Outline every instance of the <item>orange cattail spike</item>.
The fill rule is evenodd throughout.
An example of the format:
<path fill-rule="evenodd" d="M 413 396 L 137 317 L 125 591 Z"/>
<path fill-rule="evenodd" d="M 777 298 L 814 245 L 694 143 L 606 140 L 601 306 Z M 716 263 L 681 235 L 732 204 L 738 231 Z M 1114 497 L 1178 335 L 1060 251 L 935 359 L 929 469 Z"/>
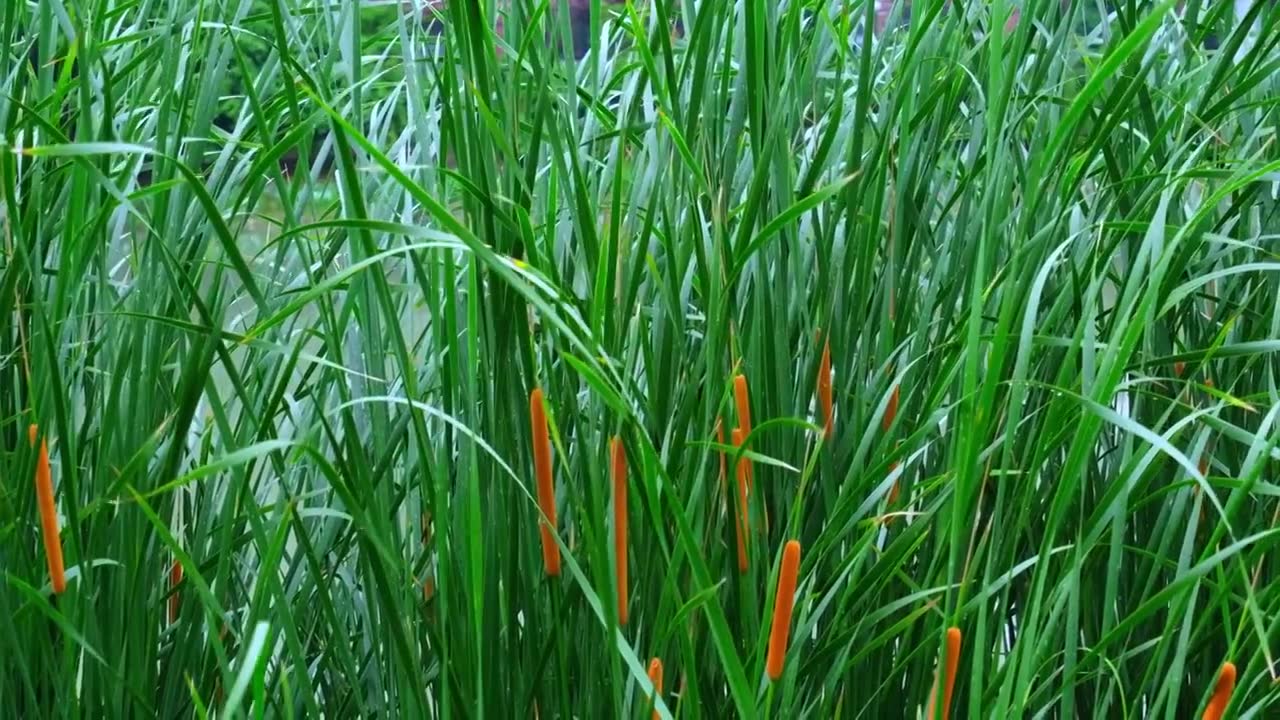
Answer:
<path fill-rule="evenodd" d="M 735 400 L 739 421 L 739 425 L 744 441 L 751 431 L 751 418 L 748 388 L 745 375 L 739 374 L 734 377 L 734 390 Z M 754 479 L 751 460 L 746 460 L 746 474 L 749 490 Z"/>
<path fill-rule="evenodd" d="M 1202 716 L 1203 720 L 1220 720 L 1223 716 L 1228 705 L 1236 682 L 1236 668 L 1232 662 L 1225 662 L 1220 671 L 1213 694 Z"/>
<path fill-rule="evenodd" d="M 65 573 L 60 534 L 53 489 L 47 443 L 44 438 L 40 438 L 39 453 L 34 480 L 47 563 L 52 589 L 55 594 L 61 594 L 66 588 Z M 32 423 L 29 427 L 29 441 L 32 447 L 36 447 L 36 440 L 39 434 L 38 426 Z"/>
<path fill-rule="evenodd" d="M 556 514 L 555 493 L 552 474 L 551 452 L 542 389 L 536 388 L 530 393 L 530 413 L 534 462 L 537 485 L 538 503 L 545 518 L 540 523 L 541 541 L 545 572 L 550 576 L 555 577 L 560 574 L 560 551 L 553 534 L 556 523 Z"/>
<path fill-rule="evenodd" d="M 817 382 L 817 393 L 823 414 L 824 424 L 824 437 L 829 440 L 833 432 L 833 413 L 832 380 L 830 345 L 829 338 L 824 344 L 819 367 Z"/>
<path fill-rule="evenodd" d="M 892 392 L 882 420 L 882 430 L 886 432 L 890 429 L 896 417 L 899 407 L 900 387 L 895 385 Z"/>
<path fill-rule="evenodd" d="M 620 625 L 626 625 L 628 620 L 628 554 L 627 535 L 628 525 L 627 506 L 628 500 L 627 469 L 625 449 L 619 437 L 614 437 L 611 442 L 611 462 L 614 499 L 614 545 L 616 560 L 618 615 Z"/>
<path fill-rule="evenodd" d="M 434 575 L 428 575 L 422 583 L 423 598 L 426 603 L 431 602 L 434 597 L 436 591 Z"/>
<path fill-rule="evenodd" d="M 745 459 L 739 459 L 735 465 L 735 469 L 738 488 L 738 512 L 735 523 L 737 534 L 738 567 L 741 573 L 745 574 L 748 569 L 749 561 L 747 544 L 749 524 L 748 505 L 748 468 Z M 735 447 L 741 447 L 744 434 L 741 429 L 735 428 L 732 432 L 732 439 Z"/>
<path fill-rule="evenodd" d="M 901 477 L 894 480 L 893 484 L 888 494 L 886 502 L 887 506 L 893 506 L 897 501 L 900 495 L 900 491 Z M 889 470 L 891 476 L 901 466 L 901 461 L 896 460 L 891 463 Z M 895 450 L 901 446 L 901 440 L 895 446 Z M 889 518 L 889 522 L 892 522 L 893 518 Z"/>
<path fill-rule="evenodd" d="M 650 703 L 653 708 L 652 713 L 653 720 L 657 720 L 660 716 L 656 708 L 656 698 L 662 694 L 663 680 L 663 665 L 660 659 L 655 657 L 651 660 L 648 670 L 648 676 L 654 687 L 654 695 L 651 699 Z"/>
<path fill-rule="evenodd" d="M 1181 361 L 1174 362 L 1173 369 L 1176 378 L 1181 378 L 1185 371 L 1185 362 Z"/>
<path fill-rule="evenodd" d="M 956 683 L 956 670 L 960 665 L 960 628 L 947 628 L 947 683 L 942 692 L 942 720 L 947 720 L 951 715 L 951 693 L 955 691 Z M 925 717 L 933 717 L 933 701 L 938 692 L 937 680 L 933 682 L 933 692 L 929 693 L 929 709 Z"/>
<path fill-rule="evenodd" d="M 785 546 L 778 578 L 766 665 L 766 673 L 772 681 L 777 681 L 783 673 L 794 603 L 794 598 L 800 559 L 801 548 L 798 540 L 789 540 Z"/>
<path fill-rule="evenodd" d="M 738 417 L 738 427 L 742 430 L 744 437 L 750 434 L 751 430 L 751 419 L 749 397 L 747 382 L 745 375 L 739 374 L 734 377 L 734 393 L 736 406 Z"/>
<path fill-rule="evenodd" d="M 175 559 L 171 567 L 170 578 L 171 593 L 168 602 L 168 622 L 171 624 L 175 623 L 178 615 L 179 603 L 179 597 L 176 589 L 182 581 L 183 577 L 183 568 L 180 562 Z"/>
<path fill-rule="evenodd" d="M 891 506 L 895 504 L 900 494 L 900 479 L 894 480 L 894 482 L 887 496 L 887 504 Z M 894 461 L 890 466 L 889 470 L 891 474 L 897 470 L 900 464 L 900 461 Z"/>

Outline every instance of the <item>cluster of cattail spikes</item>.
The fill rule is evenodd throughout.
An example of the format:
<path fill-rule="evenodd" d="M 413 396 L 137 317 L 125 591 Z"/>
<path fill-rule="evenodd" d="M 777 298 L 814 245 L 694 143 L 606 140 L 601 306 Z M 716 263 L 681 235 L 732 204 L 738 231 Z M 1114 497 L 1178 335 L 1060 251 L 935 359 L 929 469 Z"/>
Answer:
<path fill-rule="evenodd" d="M 548 576 L 559 576 L 560 567 L 559 548 L 554 539 L 556 512 L 549 439 L 542 389 L 536 388 L 530 393 L 530 415 L 538 501 L 544 518 L 540 522 L 544 566 Z M 801 551 L 798 540 L 787 541 L 779 570 L 765 671 L 771 681 L 777 681 L 784 673 Z M 627 466 L 624 446 L 617 436 L 610 443 L 611 472 L 614 498 L 614 535 L 619 623 L 625 625 L 628 619 L 627 501 Z M 56 594 L 66 589 L 46 444 L 42 439 L 35 480 L 52 585 Z M 739 570 L 744 573 L 748 570 L 747 500 L 752 476 L 749 461 L 741 457 L 734 467 L 738 489 L 737 541 Z M 960 628 L 950 627 L 946 634 L 945 668 L 941 718 L 949 719 L 962 641 Z M 1213 693 L 1201 720 L 1220 720 L 1229 703 L 1236 679 L 1236 667 L 1229 662 L 1223 664 Z M 745 377 L 739 374 L 733 380 L 740 427 L 732 429 L 732 445 L 740 448 L 750 429 L 750 411 Z M 830 364 L 829 343 L 824 346 L 818 381 L 818 391 L 828 437 L 833 423 L 830 396 Z M 652 658 L 648 672 L 655 694 L 651 702 L 656 707 L 656 696 L 661 694 L 663 668 L 660 658 Z M 881 427 L 888 431 L 898 410 L 899 387 L 895 385 Z M 182 580 L 182 565 L 175 561 L 171 571 L 171 583 L 175 588 Z M 925 716 L 933 718 L 938 687 L 935 681 Z M 177 613 L 177 593 L 169 599 L 169 621 L 174 623 Z M 716 431 L 718 441 L 723 445 L 723 423 L 717 418 Z M 34 424 L 29 429 L 30 442 L 34 446 L 39 431 Z M 424 595 L 429 601 L 434 582 L 424 582 Z M 726 472 L 724 456 L 721 451 L 721 482 Z M 896 482 L 888 502 L 896 501 Z M 653 709 L 654 720 L 660 715 Z"/>
<path fill-rule="evenodd" d="M 544 567 L 548 576 L 559 576 L 560 567 L 559 548 L 554 539 L 556 512 L 549 439 L 542 389 L 536 387 L 530 394 L 530 415 L 538 501 L 544 518 L 540 523 Z M 778 576 L 765 672 L 773 682 L 782 676 L 787 652 L 801 550 L 798 540 L 787 541 Z M 628 617 L 627 504 L 627 469 L 625 451 L 621 440 L 615 436 L 610 442 L 611 470 L 614 494 L 614 536 L 618 591 L 618 615 L 620 624 L 626 625 Z M 51 583 L 54 593 L 63 593 L 66 585 L 60 537 L 53 492 L 47 442 L 40 437 L 39 455 L 34 479 Z M 748 567 L 747 540 L 747 494 L 750 488 L 751 472 L 749 461 L 742 457 L 735 467 L 739 496 L 737 529 L 739 570 L 745 573 Z M 946 633 L 946 663 L 941 717 L 948 720 L 960 655 L 962 635 L 959 629 L 951 626 Z M 1221 720 L 1236 682 L 1236 667 L 1228 661 L 1222 667 L 1213 693 L 1201 720 Z M 827 437 L 833 428 L 830 372 L 830 341 L 824 345 L 817 386 Z M 750 430 L 750 409 L 745 376 L 738 374 L 733 382 L 740 427 L 732 430 L 733 445 L 739 448 Z M 656 696 L 662 693 L 663 665 L 656 656 L 650 662 L 648 674 Z M 895 384 L 881 427 L 887 431 L 896 417 L 900 389 Z M 175 560 L 171 566 L 170 583 L 174 589 L 182 582 L 183 566 Z M 175 591 L 168 600 L 168 621 L 176 622 L 179 599 Z M 423 583 L 424 597 L 429 601 L 434 593 L 432 577 Z M 933 717 L 937 690 L 935 682 L 926 717 Z M 29 426 L 29 441 L 34 448 L 39 433 L 37 425 Z M 719 418 L 716 424 L 717 440 L 723 445 L 723 424 Z M 725 476 L 725 458 L 721 451 L 721 478 Z M 897 494 L 896 482 L 888 502 L 893 503 Z M 655 708 L 653 718 L 660 717 Z"/>

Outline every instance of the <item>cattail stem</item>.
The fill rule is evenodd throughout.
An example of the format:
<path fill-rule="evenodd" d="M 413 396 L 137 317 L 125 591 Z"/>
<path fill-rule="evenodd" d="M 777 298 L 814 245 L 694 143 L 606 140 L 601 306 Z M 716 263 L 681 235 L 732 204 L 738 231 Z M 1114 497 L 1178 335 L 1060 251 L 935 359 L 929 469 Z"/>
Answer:
<path fill-rule="evenodd" d="M 1229 704 L 1231 695 L 1235 686 L 1237 673 L 1234 664 L 1226 661 L 1221 668 L 1213 694 L 1202 716 L 1202 720 L 1220 720 Z"/>
<path fill-rule="evenodd" d="M 830 349 L 829 338 L 824 344 L 819 367 L 817 382 L 817 392 L 824 419 L 824 438 L 828 440 L 832 437 L 834 424 L 833 415 L 832 380 Z"/>
<path fill-rule="evenodd" d="M 662 694 L 663 682 L 663 665 L 660 659 L 656 657 L 651 660 L 648 670 L 648 676 L 654 688 L 654 694 L 650 699 L 650 703 L 652 710 L 652 719 L 657 720 L 661 717 L 656 708 L 657 702 L 657 698 Z"/>
<path fill-rule="evenodd" d="M 720 484 L 723 503 L 727 503 L 727 469 L 725 452 L 719 450 L 720 472 Z M 723 424 L 723 419 L 718 417 L 716 422 L 715 431 L 718 444 L 723 446 L 725 442 Z"/>
<path fill-rule="evenodd" d="M 748 532 L 749 526 L 748 503 L 748 470 L 745 459 L 737 458 L 735 465 L 735 469 L 738 491 L 738 508 L 736 518 L 738 566 L 740 573 L 745 574 L 749 567 L 748 548 Z M 732 439 L 735 447 L 741 447 L 744 434 L 741 429 L 735 428 L 732 432 Z"/>
<path fill-rule="evenodd" d="M 620 625 L 626 625 L 628 621 L 628 549 L 627 538 L 628 522 L 627 509 L 628 498 L 627 469 L 625 449 L 619 437 L 614 437 L 611 442 L 611 463 L 614 498 L 614 543 L 617 583 L 618 616 Z"/>
<path fill-rule="evenodd" d="M 544 517 L 540 522 L 541 541 L 545 572 L 550 576 L 557 577 L 560 572 L 560 551 L 553 534 L 557 523 L 556 514 L 555 493 L 552 476 L 551 452 L 542 389 L 536 388 L 530 393 L 530 413 L 533 450 L 538 502 Z"/>
<path fill-rule="evenodd" d="M 44 438 L 40 438 L 38 460 L 34 479 L 46 558 L 52 589 L 55 594 L 60 594 L 65 591 L 66 585 L 64 563 L 50 465 L 47 442 Z M 36 441 L 39 434 L 38 426 L 32 423 L 29 427 L 29 441 L 32 447 L 36 447 Z"/>
<path fill-rule="evenodd" d="M 777 681 L 783 672 L 789 637 L 800 558 L 801 548 L 798 541 L 792 539 L 785 546 L 778 578 L 766 665 L 766 671 L 771 681 Z"/>

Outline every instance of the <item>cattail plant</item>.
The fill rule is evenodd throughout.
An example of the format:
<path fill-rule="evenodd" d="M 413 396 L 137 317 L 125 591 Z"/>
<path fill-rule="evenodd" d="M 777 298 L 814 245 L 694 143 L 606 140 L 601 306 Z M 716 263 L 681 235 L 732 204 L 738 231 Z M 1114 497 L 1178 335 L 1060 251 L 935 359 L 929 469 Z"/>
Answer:
<path fill-rule="evenodd" d="M 735 522 L 737 541 L 738 566 L 740 573 L 746 574 L 748 567 L 748 531 L 749 527 L 748 504 L 748 470 L 745 459 L 738 458 L 735 465 L 735 469 L 738 492 L 738 510 Z M 732 440 L 735 447 L 741 448 L 744 432 L 736 427 L 732 432 Z"/>
<path fill-rule="evenodd" d="M 1234 664 L 1226 661 L 1221 668 L 1213 694 L 1203 713 L 1202 720 L 1220 720 L 1229 704 L 1231 695 L 1235 686 L 1237 673 Z"/>
<path fill-rule="evenodd" d="M 766 664 L 766 673 L 772 681 L 777 681 L 783 672 L 789 637 L 800 558 L 801 546 L 797 540 L 789 540 L 785 546 L 778 577 Z"/>
<path fill-rule="evenodd" d="M 177 590 L 183 579 L 183 567 L 179 561 L 175 558 L 172 564 L 169 577 L 171 593 L 168 599 L 168 620 L 169 624 L 175 623 L 178 615 L 179 605 L 179 598 Z"/>
<path fill-rule="evenodd" d="M 59 526 L 56 510 L 47 443 L 41 436 L 39 446 L 39 453 L 34 479 L 46 558 L 52 589 L 55 594 L 61 594 L 66 588 L 65 573 Z M 29 428 L 29 442 L 32 447 L 36 447 L 36 441 L 39 434 L 38 425 L 32 424 Z"/>
<path fill-rule="evenodd" d="M 900 479 L 895 479 L 887 496 L 887 505 L 891 506 L 895 504 L 899 497 L 900 493 Z M 890 474 L 894 473 L 900 467 L 900 461 L 894 461 L 890 464 L 889 471 Z"/>
<path fill-rule="evenodd" d="M 542 389 L 536 388 L 530 393 L 530 413 L 533 450 L 538 502 L 544 518 L 540 522 L 542 551 L 545 571 L 548 576 L 557 577 L 560 572 L 560 551 L 553 534 L 556 523 L 555 493 L 552 476 L 551 452 Z"/>
<path fill-rule="evenodd" d="M 897 501 L 900 495 L 900 491 L 901 477 L 895 479 L 889 491 L 886 501 L 886 506 L 893 506 Z M 901 460 L 893 460 L 889 467 L 889 474 L 891 475 L 898 470 L 901 465 Z M 895 452 L 901 447 L 901 440 L 895 446 Z"/>
<path fill-rule="evenodd" d="M 829 337 L 824 343 L 816 382 L 818 399 L 823 414 L 824 424 L 824 438 L 830 440 L 832 436 L 834 423 L 833 416 L 832 380 L 830 349 Z"/>
<path fill-rule="evenodd" d="M 887 433 L 894 421 L 898 411 L 899 405 L 900 385 L 895 385 L 890 396 L 882 421 L 882 430 Z"/>
<path fill-rule="evenodd" d="M 946 632 L 946 659 L 944 692 L 941 713 L 942 720 L 948 720 L 958 666 L 961 647 L 962 635 L 959 627 L 951 627 Z M 931 719 L 935 717 L 934 713 L 937 690 L 937 684 L 936 679 L 931 694 L 925 718 Z"/>
<path fill-rule="evenodd" d="M 653 709 L 652 714 L 653 720 L 657 720 L 660 716 L 656 708 L 657 698 L 662 694 L 663 680 L 663 664 L 659 658 L 654 657 L 649 664 L 648 672 L 648 676 L 654 688 L 654 693 L 650 700 L 650 704 Z"/>
<path fill-rule="evenodd" d="M 628 620 L 628 591 L 627 514 L 628 491 L 627 484 L 627 468 L 625 450 L 620 438 L 615 436 L 610 442 L 611 456 L 611 465 L 614 499 L 614 541 L 617 587 L 618 617 L 620 625 L 626 625 Z"/>
<path fill-rule="evenodd" d="M 742 431 L 744 437 L 751 432 L 751 420 L 749 396 L 747 382 L 745 375 L 739 374 L 734 377 L 734 393 L 736 408 L 738 416 L 738 426 Z"/>
<path fill-rule="evenodd" d="M 749 396 L 747 382 L 744 374 L 737 374 L 734 379 L 734 394 L 739 423 L 738 428 L 744 441 L 751 431 L 751 417 Z M 746 464 L 746 477 L 749 490 L 754 481 L 753 470 L 750 460 L 744 459 L 739 461 Z"/>

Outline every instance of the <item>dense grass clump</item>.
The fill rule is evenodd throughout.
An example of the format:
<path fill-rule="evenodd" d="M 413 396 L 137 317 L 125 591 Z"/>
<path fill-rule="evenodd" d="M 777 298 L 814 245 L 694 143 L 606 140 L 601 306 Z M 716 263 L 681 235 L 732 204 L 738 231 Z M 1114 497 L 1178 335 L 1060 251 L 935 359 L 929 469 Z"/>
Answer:
<path fill-rule="evenodd" d="M 0 702 L 9 717 L 1103 718 L 1275 718 L 1280 690 L 1280 447 L 1280 13 L 1272 2 L 913 1 L 906 23 L 880 23 L 870 0 L 588 2 L 591 45 L 579 61 L 567 2 L 450 2 L 430 29 L 416 7 L 348 0 L 14 0 L 0 8 L 0 591 Z"/>

